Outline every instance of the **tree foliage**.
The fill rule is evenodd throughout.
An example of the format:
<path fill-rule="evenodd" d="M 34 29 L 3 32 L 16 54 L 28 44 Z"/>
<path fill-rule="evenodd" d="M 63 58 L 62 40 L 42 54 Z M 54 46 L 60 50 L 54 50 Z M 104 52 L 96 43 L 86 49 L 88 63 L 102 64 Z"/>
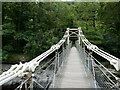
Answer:
<path fill-rule="evenodd" d="M 120 54 L 120 44 L 119 39 L 120 41 L 120 34 L 119 36 L 120 30 L 120 3 L 103 3 L 105 2 L 99 3 L 78 3 L 68 2 L 64 3 L 52 2 L 45 2 L 47 3 L 42 2 L 35 4 L 37 3 L 31 2 L 4 2 L 3 5 L 2 15 L 3 27 L 3 56 L 3 60 L 7 61 L 14 55 L 23 53 L 27 58 L 28 56 L 30 60 L 48 49 L 52 45 L 58 42 L 63 35 L 64 32 L 66 28 L 70 27 L 82 27 L 83 30 L 86 36 L 92 43 L 96 44 L 102 48 L 108 49 L 108 53 L 109 52 L 117 56 L 119 56 L 115 54 Z"/>
<path fill-rule="evenodd" d="M 31 3 L 15 2 L 13 3 L 3 3 L 3 60 L 9 59 L 11 55 L 11 54 L 18 53 L 23 53 L 30 56 L 30 58 L 32 58 L 38 55 L 48 49 L 52 45 L 58 42 L 58 41 L 62 36 L 65 30 L 69 25 L 69 20 L 71 20 L 72 16 L 72 12 L 71 14 L 67 12 L 71 12 L 72 8 L 70 8 L 69 4 L 65 3 L 41 3 L 35 4 L 37 3 Z"/>
<path fill-rule="evenodd" d="M 107 51 L 116 56 L 120 58 L 119 53 L 120 55 L 120 41 L 119 43 L 120 39 L 120 33 L 119 35 L 120 31 L 120 11 L 119 13 L 120 9 L 120 2 L 111 2 L 107 3 L 100 3 L 99 15 L 99 19 L 106 30 L 105 31 L 103 36 L 104 38 L 103 45 L 104 49 L 105 47 Z"/>

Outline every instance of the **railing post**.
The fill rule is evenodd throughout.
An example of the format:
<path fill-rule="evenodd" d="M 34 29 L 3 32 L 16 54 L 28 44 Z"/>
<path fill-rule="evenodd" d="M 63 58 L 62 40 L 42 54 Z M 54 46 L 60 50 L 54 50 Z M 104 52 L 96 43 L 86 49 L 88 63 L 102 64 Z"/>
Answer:
<path fill-rule="evenodd" d="M 83 42 L 81 42 L 81 47 L 84 48 L 85 46 Z"/>
<path fill-rule="evenodd" d="M 68 33 L 67 42 L 68 46 L 70 41 L 69 38 L 69 32 L 70 28 L 67 28 Z"/>
<path fill-rule="evenodd" d="M 88 66 L 89 70 L 93 76 L 95 88 L 97 88 L 97 84 L 95 76 L 94 63 L 92 56 L 92 51 L 89 51 L 89 68 Z"/>
<path fill-rule="evenodd" d="M 79 27 L 78 30 L 78 38 L 79 42 L 78 40 L 79 44 L 79 46 L 81 42 L 80 39 L 80 33 L 81 27 Z"/>
<path fill-rule="evenodd" d="M 92 69 L 93 75 L 94 85 L 96 89 L 97 87 L 96 76 L 94 66 L 94 62 L 92 58 Z"/>
<path fill-rule="evenodd" d="M 57 66 L 58 70 L 59 70 L 60 65 L 59 64 L 59 51 L 57 54 L 57 64 L 58 68 Z"/>
<path fill-rule="evenodd" d="M 118 59 L 118 70 L 120 70 L 120 59 Z"/>
<path fill-rule="evenodd" d="M 119 89 L 120 87 L 120 79 L 118 79 L 116 85 Z"/>
<path fill-rule="evenodd" d="M 89 62 L 90 64 L 90 53 L 88 53 L 88 56 L 87 59 L 88 57 L 87 62 L 88 62 L 87 65 L 88 63 L 87 68 L 88 66 L 88 71 L 90 71 L 90 67 Z"/>
<path fill-rule="evenodd" d="M 27 83 L 25 83 L 25 90 L 29 90 L 27 88 Z"/>
<path fill-rule="evenodd" d="M 65 51 L 67 57 L 69 50 L 69 46 L 67 44 L 66 49 L 66 53 Z"/>
<path fill-rule="evenodd" d="M 54 72 L 53 77 L 53 84 L 52 85 L 54 89 L 55 86 L 55 82 L 57 69 L 57 62 L 58 62 L 57 58 L 58 54 L 58 49 L 55 53 L 55 59 L 54 66 L 54 70 L 53 74 Z"/>
<path fill-rule="evenodd" d="M 62 48 L 63 54 L 63 58 L 62 63 L 64 59 L 65 58 L 64 47 L 63 45 Z"/>
<path fill-rule="evenodd" d="M 86 59 L 85 52 L 85 48 L 84 43 L 82 49 L 83 47 L 83 51 L 85 59 Z"/>
<path fill-rule="evenodd" d="M 33 86 L 34 88 L 33 83 L 33 78 L 34 74 L 31 72 L 33 71 L 30 72 L 31 77 L 28 82 L 30 85 L 30 90 L 33 90 Z"/>
<path fill-rule="evenodd" d="M 89 59 L 86 57 L 85 46 L 86 45 L 82 44 L 83 52 L 83 56 L 85 60 L 85 65 L 87 69 L 89 67 L 87 66 L 88 64 L 87 60 Z"/>
<path fill-rule="evenodd" d="M 89 51 L 89 68 L 91 71 L 92 67 L 92 53 L 93 52 Z"/>
<path fill-rule="evenodd" d="M 55 54 L 56 52 L 55 57 L 55 69 L 56 69 L 55 73 L 57 73 L 58 69 L 58 64 L 59 60 L 58 62 L 59 58 L 58 56 L 60 55 L 58 55 L 59 53 L 57 49 L 56 51 Z"/>
<path fill-rule="evenodd" d="M 65 54 L 64 50 L 64 46 L 62 46 L 62 55 L 61 66 L 63 66 L 63 63 L 65 59 L 64 55 L 65 57 L 64 53 Z"/>

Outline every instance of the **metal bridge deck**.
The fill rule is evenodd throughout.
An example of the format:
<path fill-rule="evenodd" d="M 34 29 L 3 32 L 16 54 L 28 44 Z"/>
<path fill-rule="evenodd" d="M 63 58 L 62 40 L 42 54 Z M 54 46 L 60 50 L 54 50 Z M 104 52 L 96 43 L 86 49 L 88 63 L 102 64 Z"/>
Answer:
<path fill-rule="evenodd" d="M 82 62 L 81 59 L 81 55 L 80 57 L 79 53 L 75 47 L 72 47 L 70 51 L 69 55 L 66 59 L 62 67 L 59 72 L 56 76 L 55 85 L 56 88 L 94 88 L 93 81 L 88 72 L 86 72 L 85 67 Z"/>

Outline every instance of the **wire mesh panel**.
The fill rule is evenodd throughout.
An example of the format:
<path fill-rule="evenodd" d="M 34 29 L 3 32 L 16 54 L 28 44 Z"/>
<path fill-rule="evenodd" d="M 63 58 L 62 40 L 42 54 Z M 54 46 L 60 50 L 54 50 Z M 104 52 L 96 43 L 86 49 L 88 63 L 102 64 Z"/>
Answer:
<path fill-rule="evenodd" d="M 84 59 L 82 59 L 84 64 L 86 68 L 90 73 L 95 81 L 96 86 L 99 88 L 107 90 L 119 90 L 120 89 L 119 85 L 120 87 L 120 81 L 117 81 L 120 79 L 118 78 L 114 75 L 106 68 L 97 60 L 93 57 L 91 52 L 88 50 L 89 51 L 85 51 L 84 53 L 84 51 L 85 48 L 81 49 L 83 48 L 77 43 L 76 42 L 76 46 L 78 50 L 81 55 L 82 56 L 82 55 L 85 57 L 82 57 Z M 83 54 L 81 52 L 83 52 Z"/>
<path fill-rule="evenodd" d="M 95 78 L 98 83 L 98 85 L 102 88 L 108 89 L 119 90 L 118 84 L 119 82 L 118 83 L 118 78 L 109 71 L 108 70 L 107 68 L 106 68 L 98 61 L 93 57 L 92 57 L 94 60 L 94 66 Z"/>
<path fill-rule="evenodd" d="M 59 68 L 61 66 L 63 58 L 63 53 L 59 53 Z"/>
<path fill-rule="evenodd" d="M 58 74 L 56 73 L 60 70 L 59 69 L 63 63 L 68 51 L 70 48 L 69 49 L 70 46 L 65 47 L 67 48 L 62 49 L 62 51 L 58 52 L 57 51 L 55 57 L 48 61 L 52 61 L 51 64 L 48 65 L 44 70 L 40 68 L 42 67 L 40 66 L 38 66 L 35 71 L 34 73 L 33 82 L 33 88 L 34 90 L 38 90 L 38 88 L 41 89 L 47 89 L 51 87 L 53 88 L 55 83 L 55 76 L 56 78 L 55 74 Z M 66 55 L 65 53 L 66 51 Z"/>
<path fill-rule="evenodd" d="M 50 65 L 45 68 L 43 71 L 43 68 L 42 70 L 40 66 L 38 67 L 37 68 L 34 73 L 33 82 L 33 86 L 34 90 L 39 89 L 39 88 L 44 89 L 49 88 L 49 87 L 53 81 L 54 79 L 54 75 L 56 67 L 55 63 L 56 65 L 55 58 L 53 58 L 49 61 L 53 61 Z"/>
<path fill-rule="evenodd" d="M 85 58 L 86 56 L 85 60 L 86 66 L 89 71 L 90 71 L 93 76 L 94 76 L 94 72 L 93 68 L 94 70 L 93 63 L 93 59 L 91 53 L 92 52 L 89 52 L 85 51 Z"/>
<path fill-rule="evenodd" d="M 31 80 L 32 82 L 32 78 L 31 77 L 27 77 L 27 79 L 24 78 L 20 85 L 15 89 L 13 90 L 31 90 L 29 89 L 33 87 L 31 87 L 32 83 Z"/>
<path fill-rule="evenodd" d="M 51 87 L 54 87 L 54 84 L 55 84 L 56 73 L 57 74 L 57 72 L 59 71 L 59 68 L 61 68 L 61 67 L 67 55 L 68 55 L 68 53 L 71 47 L 71 44 L 68 45 L 66 45 L 66 47 L 62 47 L 62 49 L 60 49 L 62 51 L 58 52 L 58 49 L 53 52 L 53 53 L 51 53 L 49 52 L 50 54 L 46 54 L 46 52 L 48 53 L 49 50 L 45 52 L 44 55 L 46 55 L 45 58 L 42 56 L 42 58 L 40 58 L 40 63 L 36 61 L 39 61 L 39 60 L 37 60 L 38 58 L 36 59 L 36 58 L 33 61 L 35 61 L 33 62 L 33 66 L 36 65 L 35 70 L 33 70 L 34 68 L 30 68 L 27 66 L 27 69 L 25 70 L 25 72 L 23 72 L 23 74 L 21 74 L 21 72 L 20 72 L 20 76 L 19 75 L 15 77 L 14 80 L 11 79 L 11 80 L 10 80 L 6 83 L 4 85 L 2 85 L 2 90 L 9 90 L 10 88 L 11 90 L 30 90 L 33 89 L 33 90 L 38 90 L 38 89 L 47 89 Z M 9 76 L 12 74 L 14 76 L 14 74 L 16 72 L 10 73 L 10 75 L 9 75 L 9 73 L 8 74 Z M 24 65 L 25 68 L 22 69 L 25 69 L 26 68 L 25 65 L 28 65 L 28 64 L 26 64 Z M 32 64 L 32 62 L 29 63 L 30 66 Z M 1 80 L 5 81 L 1 78 Z M 23 65 L 23 64 L 20 64 L 20 65 Z M 36 62 L 35 64 L 34 62 Z M 21 66 L 21 68 L 23 67 Z M 6 77 L 7 79 L 8 77 Z M 43 54 L 42 54 L 43 55 Z M 36 64 L 37 64 L 37 65 Z M 33 71 L 32 71 L 33 70 Z M 18 73 L 17 74 L 18 74 Z M 16 75 L 16 74 L 15 74 Z M 6 75 L 7 76 L 7 75 Z M 5 78 L 5 77 L 4 77 Z M 12 77 L 11 77 L 12 78 Z M 9 87 L 10 86 L 10 87 Z M 8 89 L 7 89 L 8 88 Z"/>
<path fill-rule="evenodd" d="M 24 63 L 17 64 L 13 66 L 7 71 L 1 75 L 0 76 L 0 84 L 1 86 L 6 83 L 8 82 L 6 81 L 10 81 L 15 78 L 20 77 L 21 80 L 19 84 L 16 89 L 23 89 L 20 87 L 25 87 L 26 90 L 29 88 L 37 87 L 45 89 L 49 87 L 51 84 L 52 83 L 53 83 L 55 78 L 55 74 L 59 71 L 59 69 L 63 63 L 63 62 L 68 54 L 69 50 L 70 50 L 71 44 L 69 38 L 70 40 L 69 36 L 70 38 L 69 32 L 69 28 L 67 28 L 67 30 L 64 35 L 63 37 L 57 44 L 53 45 L 46 51 L 32 60 L 23 64 Z M 41 65 L 42 62 L 47 63 L 45 67 L 43 69 Z M 55 54 L 54 58 L 50 59 L 50 56 L 51 58 L 56 51 L 56 56 Z M 60 52 L 58 52 L 58 51 L 61 50 L 62 47 L 62 51 Z M 24 75 L 28 75 L 27 78 L 23 78 L 27 76 Z M 49 59 L 51 60 L 46 60 Z M 29 76 L 31 77 L 28 77 Z M 24 79 L 21 79 L 22 78 Z"/>
<path fill-rule="evenodd" d="M 86 53 L 81 53 L 85 51 L 84 50 L 78 43 L 77 41 L 76 43 L 76 47 L 81 56 L 81 59 L 86 69 L 88 66 L 88 58 Z"/>
<path fill-rule="evenodd" d="M 17 77 L 12 80 L 8 81 L 8 82 L 1 86 L 1 90 L 29 90 L 30 89 L 30 85 L 31 77 L 27 76 L 28 77 L 25 76 L 21 78 Z"/>
<path fill-rule="evenodd" d="M 11 80 L 6 83 L 5 84 L 1 86 L 1 90 L 9 90 L 9 89 L 13 90 L 17 88 L 22 82 L 22 79 L 18 78 L 14 78 L 14 80 Z"/>
<path fill-rule="evenodd" d="M 120 88 L 117 86 L 118 80 L 117 82 L 117 77 L 114 75 L 106 68 L 98 61 L 88 52 L 86 50 L 86 55 L 88 60 L 87 60 L 86 64 L 87 64 L 88 71 L 89 70 L 93 76 L 94 79 L 96 80 L 98 87 L 105 89 L 112 89 L 117 90 Z"/>

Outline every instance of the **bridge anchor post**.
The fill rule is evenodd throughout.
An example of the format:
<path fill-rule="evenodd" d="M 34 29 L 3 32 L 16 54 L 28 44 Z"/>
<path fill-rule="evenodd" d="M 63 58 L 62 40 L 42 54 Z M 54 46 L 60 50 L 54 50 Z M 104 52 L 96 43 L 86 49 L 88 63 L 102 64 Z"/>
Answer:
<path fill-rule="evenodd" d="M 80 37 L 80 33 L 81 27 L 79 27 L 78 30 L 78 41 L 80 46 L 81 41 L 79 40 L 81 40 Z"/>
<path fill-rule="evenodd" d="M 70 40 L 69 37 L 70 39 L 69 34 L 70 28 L 67 28 L 68 35 L 67 40 L 67 44 L 69 45 Z"/>
<path fill-rule="evenodd" d="M 58 62 L 59 64 L 58 59 L 58 55 L 59 57 L 58 53 L 58 49 L 57 51 L 56 49 L 55 56 L 54 68 L 53 75 L 53 79 L 52 86 L 54 89 L 55 85 L 56 74 L 58 70 L 58 64 L 59 66 Z"/>
<path fill-rule="evenodd" d="M 30 89 L 31 90 L 33 90 L 33 76 L 34 76 L 31 70 L 30 74 L 31 78 L 29 79 Z"/>

